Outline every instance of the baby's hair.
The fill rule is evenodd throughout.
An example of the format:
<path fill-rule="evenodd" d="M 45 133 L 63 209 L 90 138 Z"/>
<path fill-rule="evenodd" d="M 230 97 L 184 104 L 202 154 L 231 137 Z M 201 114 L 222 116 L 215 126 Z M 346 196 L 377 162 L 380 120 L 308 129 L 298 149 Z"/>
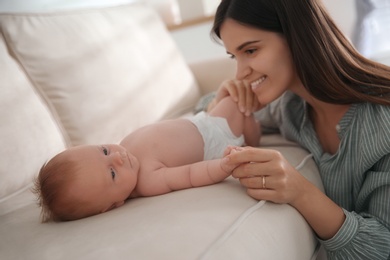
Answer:
<path fill-rule="evenodd" d="M 39 174 L 35 180 L 33 191 L 37 196 L 38 205 L 41 207 L 41 222 L 57 221 L 72 220 L 76 218 L 76 206 L 68 200 L 66 200 L 69 196 L 67 189 L 73 180 L 74 181 L 77 177 L 77 172 L 80 171 L 80 163 L 74 160 L 70 160 L 69 158 L 65 158 L 64 153 L 59 153 L 41 167 Z"/>

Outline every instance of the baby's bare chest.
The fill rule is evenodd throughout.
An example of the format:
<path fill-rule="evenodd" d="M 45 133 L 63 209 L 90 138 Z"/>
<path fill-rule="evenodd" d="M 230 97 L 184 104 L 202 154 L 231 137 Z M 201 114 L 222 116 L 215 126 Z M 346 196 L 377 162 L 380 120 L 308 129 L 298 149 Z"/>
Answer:
<path fill-rule="evenodd" d="M 195 126 L 187 120 L 173 120 L 169 121 L 165 121 L 142 128 L 125 138 L 122 143 L 128 151 L 137 157 L 145 170 L 157 167 L 156 165 L 163 165 L 166 167 L 174 167 L 192 163 L 203 160 L 203 139 Z"/>

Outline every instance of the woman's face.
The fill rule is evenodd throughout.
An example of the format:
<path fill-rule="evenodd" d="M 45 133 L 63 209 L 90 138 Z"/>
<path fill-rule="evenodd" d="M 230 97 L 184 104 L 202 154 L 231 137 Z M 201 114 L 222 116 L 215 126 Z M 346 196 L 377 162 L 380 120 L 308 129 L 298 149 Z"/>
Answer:
<path fill-rule="evenodd" d="M 252 27 L 245 26 L 231 19 L 226 19 L 221 28 L 220 35 L 227 51 L 237 62 L 237 69 L 236 78 L 240 80 L 245 80 L 250 83 L 253 91 L 262 105 L 266 105 L 278 98 L 287 90 L 297 92 L 302 85 L 296 72 L 288 45 L 283 35 L 276 33 L 262 30 Z"/>

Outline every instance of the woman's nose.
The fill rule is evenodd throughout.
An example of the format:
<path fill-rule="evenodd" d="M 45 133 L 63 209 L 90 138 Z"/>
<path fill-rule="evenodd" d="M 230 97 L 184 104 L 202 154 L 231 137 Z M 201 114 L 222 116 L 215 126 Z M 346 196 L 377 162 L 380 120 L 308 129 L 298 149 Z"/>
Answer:
<path fill-rule="evenodd" d="M 237 62 L 236 73 L 236 79 L 239 80 L 244 80 L 251 72 L 251 67 L 246 64 L 242 62 Z"/>

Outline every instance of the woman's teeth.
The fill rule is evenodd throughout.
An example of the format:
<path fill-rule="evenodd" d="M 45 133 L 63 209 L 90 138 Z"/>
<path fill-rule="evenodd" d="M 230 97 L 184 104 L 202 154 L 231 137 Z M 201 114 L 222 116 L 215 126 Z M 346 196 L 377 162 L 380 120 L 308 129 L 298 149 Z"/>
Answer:
<path fill-rule="evenodd" d="M 251 83 L 251 88 L 254 89 L 264 81 L 266 77 L 264 76 L 259 79 Z"/>

